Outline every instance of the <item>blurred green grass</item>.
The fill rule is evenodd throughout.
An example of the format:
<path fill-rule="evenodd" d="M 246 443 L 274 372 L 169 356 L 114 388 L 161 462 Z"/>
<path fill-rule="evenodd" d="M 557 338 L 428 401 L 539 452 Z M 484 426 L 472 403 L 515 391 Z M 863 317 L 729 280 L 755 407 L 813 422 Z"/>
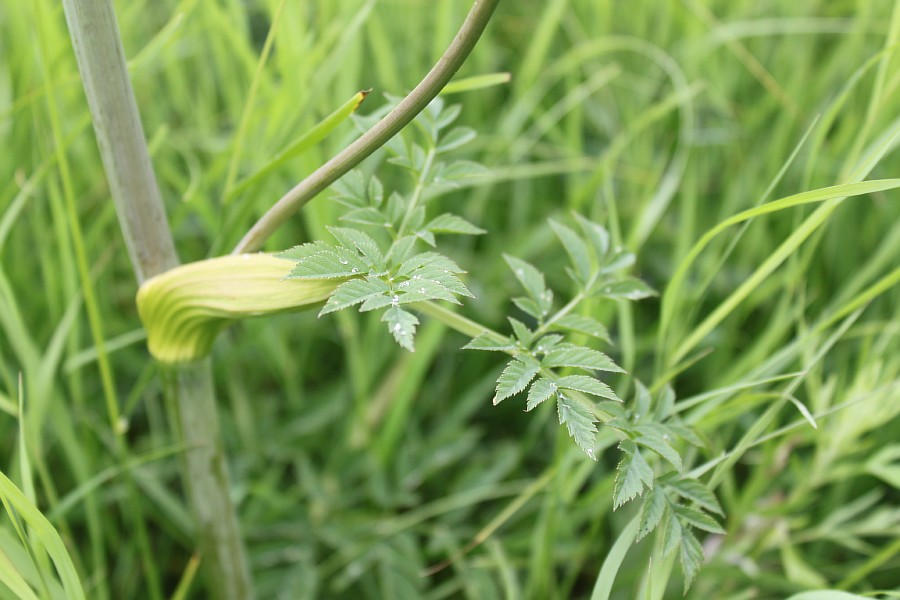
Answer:
<path fill-rule="evenodd" d="M 765 201 L 846 181 L 883 136 L 896 135 L 899 114 L 898 5 L 879 1 L 619 2 L 612 0 L 524 0 L 504 3 L 461 75 L 510 71 L 511 83 L 449 97 L 463 105 L 462 122 L 480 132 L 470 157 L 493 168 L 487 180 L 439 200 L 491 232 L 448 250 L 470 273 L 467 315 L 500 328 L 515 284 L 499 257 L 504 250 L 536 262 L 563 291 L 563 262 L 545 218 L 575 210 L 609 225 L 618 242 L 636 252 L 641 276 L 662 292 L 696 240 L 722 220 Z M 514 403 L 489 406 L 498 359 L 457 350 L 466 340 L 434 322 L 422 328 L 415 355 L 397 350 L 376 319 L 300 314 L 246 322 L 223 335 L 215 349 L 216 381 L 240 510 L 261 598 L 588 598 L 604 558 L 631 516 L 628 507 L 612 512 L 613 452 L 595 465 L 578 453 L 547 409 L 525 416 Z M 900 587 L 898 446 L 900 401 L 896 275 L 900 250 L 897 192 L 879 192 L 837 204 L 816 229 L 685 352 L 685 370 L 671 361 L 698 326 L 819 210 L 818 205 L 794 207 L 727 230 L 698 255 L 673 303 L 672 325 L 660 334 L 660 301 L 596 309 L 619 341 L 611 351 L 637 378 L 654 385 L 672 379 L 687 418 L 709 439 L 710 451 L 688 456 L 694 469 L 739 449 L 714 472 L 730 535 L 705 542 L 710 557 L 688 598 L 781 598 L 806 589 L 839 586 L 860 592 Z M 133 468 L 142 493 L 141 509 L 162 589 L 171 594 L 192 556 L 191 525 L 177 487 L 177 461 L 154 368 L 141 342 L 131 275 L 93 137 L 59 3 L 1 0 L 0 19 L 0 401 L 1 470 L 21 487 L 33 472 L 36 502 L 64 538 L 90 598 L 145 597 L 147 586 L 131 518 L 120 510 L 129 483 L 121 469 Z M 256 215 L 357 134 L 349 123 L 233 200 L 225 201 L 227 181 L 251 175 L 360 89 L 374 88 L 359 112 L 378 109 L 382 93 L 400 95 L 413 86 L 443 50 L 469 6 L 454 0 L 308 0 L 285 3 L 268 60 L 258 72 L 252 106 L 248 94 L 278 1 L 117 2 L 120 25 L 148 140 L 183 261 L 230 248 Z M 118 465 L 78 283 L 48 107 L 48 93 L 59 106 L 65 146 L 130 448 L 140 466 Z M 679 597 L 680 585 L 647 541 L 629 552 L 610 597 Z M 336 206 L 320 197 L 278 233 L 268 248 L 279 249 L 313 238 L 337 217 Z M 872 163 L 868 179 L 897 177 L 900 160 L 888 151 Z M 376 156 L 367 163 L 389 186 L 403 176 Z M 0 549 L 19 565 L 8 524 L 0 537 Z M 16 419 L 17 373 L 25 377 L 25 411 Z M 818 419 L 814 431 L 787 399 L 801 401 Z M 483 544 L 470 549 L 471 541 L 500 515 L 499 526 Z M 451 566 L 427 578 L 420 571 L 447 558 Z M 26 432 L 26 461 L 20 453 L 19 431 Z"/>

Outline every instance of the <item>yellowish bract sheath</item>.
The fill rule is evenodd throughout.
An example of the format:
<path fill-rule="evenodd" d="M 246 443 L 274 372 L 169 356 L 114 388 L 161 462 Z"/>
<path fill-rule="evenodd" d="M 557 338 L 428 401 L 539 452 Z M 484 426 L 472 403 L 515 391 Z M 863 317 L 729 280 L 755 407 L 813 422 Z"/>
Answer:
<path fill-rule="evenodd" d="M 249 317 L 298 310 L 324 302 L 343 279 L 285 279 L 295 262 L 263 253 L 226 256 L 189 263 L 172 269 L 145 281 L 137 293 L 137 309 L 147 332 L 150 353 L 162 363 L 173 364 L 195 361 L 207 356 L 218 333 L 233 321 Z"/>

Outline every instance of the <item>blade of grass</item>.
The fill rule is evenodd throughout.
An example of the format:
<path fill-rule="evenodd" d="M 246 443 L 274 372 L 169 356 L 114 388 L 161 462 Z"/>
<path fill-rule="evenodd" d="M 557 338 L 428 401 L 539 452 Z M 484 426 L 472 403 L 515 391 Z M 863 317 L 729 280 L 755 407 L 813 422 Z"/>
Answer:
<path fill-rule="evenodd" d="M 491 87 L 505 84 L 511 81 L 511 74 L 507 72 L 500 72 L 455 79 L 447 84 L 440 93 L 443 96 L 485 89 Z"/>
<path fill-rule="evenodd" d="M 256 97 L 266 62 L 272 49 L 285 4 L 286 0 L 280 0 L 275 8 L 264 44 L 256 65 L 244 105 L 238 127 L 232 142 L 233 147 L 226 174 L 222 195 L 222 204 L 227 206 L 235 195 L 232 190 L 237 177 L 239 162 L 242 154 L 251 116 L 254 110 L 256 102 Z"/>
<path fill-rule="evenodd" d="M 190 591 L 198 570 L 201 563 L 201 556 L 195 553 L 188 562 L 176 589 L 172 595 L 170 600 L 186 600 Z"/>
<path fill-rule="evenodd" d="M 670 365 L 676 364 L 744 300 L 753 291 L 786 259 L 791 256 L 804 241 L 828 219 L 844 198 L 886 189 L 893 189 L 900 186 L 900 180 L 888 180 L 884 182 L 866 182 L 854 184 L 847 184 L 804 193 L 752 209 L 734 217 L 709 232 L 694 247 L 688 257 L 679 268 L 669 286 L 676 294 L 689 264 L 710 239 L 732 224 L 753 216 L 803 203 L 816 202 L 825 202 L 800 225 L 763 263 L 755 272 L 699 325 L 692 332 L 677 348 L 669 361 Z M 888 187 L 880 188 L 883 184 Z"/>
<path fill-rule="evenodd" d="M 226 201 L 242 193 L 266 177 L 289 161 L 325 139 L 332 131 L 358 109 L 371 90 L 363 90 L 358 92 L 338 108 L 294 141 L 286 148 L 280 152 L 268 163 L 236 184 L 226 197 Z"/>
<path fill-rule="evenodd" d="M 608 600 L 612 591 L 614 582 L 627 554 L 631 547 L 637 535 L 641 519 L 636 515 L 622 531 L 607 555 L 599 572 L 591 596 L 591 600 Z"/>
<path fill-rule="evenodd" d="M 10 511 L 14 510 L 28 526 L 51 558 L 65 590 L 67 598 L 74 600 L 84 600 L 85 596 L 80 580 L 71 559 L 61 538 L 51 524 L 17 487 L 0 471 L 0 495 Z"/>

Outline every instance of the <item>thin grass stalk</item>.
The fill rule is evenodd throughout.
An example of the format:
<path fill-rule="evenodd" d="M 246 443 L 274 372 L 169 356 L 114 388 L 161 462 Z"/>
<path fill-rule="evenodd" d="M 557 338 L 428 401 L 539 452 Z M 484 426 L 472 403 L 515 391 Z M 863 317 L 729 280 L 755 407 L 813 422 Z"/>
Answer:
<path fill-rule="evenodd" d="M 178 260 L 146 144 L 132 87 L 128 76 L 123 47 L 111 0 L 63 0 L 65 14 L 93 121 L 101 156 L 134 272 L 139 282 L 177 265 Z M 189 450 L 184 455 L 183 480 L 196 521 L 196 534 L 210 597 L 241 600 L 253 597 L 251 576 L 234 506 L 230 499 L 230 485 L 218 423 L 218 415 L 213 394 L 210 362 L 202 361 L 182 368 L 171 378 L 170 401 L 177 414 L 176 426 Z"/>

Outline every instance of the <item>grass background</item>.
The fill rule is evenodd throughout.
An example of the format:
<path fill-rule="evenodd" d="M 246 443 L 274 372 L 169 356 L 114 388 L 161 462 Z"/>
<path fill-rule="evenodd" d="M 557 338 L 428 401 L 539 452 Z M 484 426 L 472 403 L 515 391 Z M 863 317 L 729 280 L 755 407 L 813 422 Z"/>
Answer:
<path fill-rule="evenodd" d="M 709 450 L 689 455 L 688 465 L 709 470 L 726 513 L 727 536 L 706 538 L 708 561 L 689 598 L 782 598 L 806 589 L 900 590 L 900 354 L 898 348 L 900 209 L 896 192 L 874 193 L 835 204 L 793 207 L 729 228 L 698 255 L 679 289 L 666 289 L 696 240 L 722 220 L 765 201 L 852 180 L 862 163 L 872 179 L 898 176 L 900 161 L 890 153 L 898 127 L 900 9 L 886 1 L 618 2 L 611 0 L 523 0 L 504 3 L 462 74 L 513 73 L 509 84 L 447 97 L 463 105 L 461 121 L 481 134 L 468 153 L 492 169 L 489 177 L 440 201 L 491 232 L 447 250 L 470 274 L 466 315 L 501 329 L 516 287 L 499 254 L 506 251 L 537 263 L 564 294 L 563 255 L 545 221 L 575 210 L 607 224 L 620 243 L 637 253 L 639 273 L 670 302 L 671 320 L 661 329 L 661 300 L 593 307 L 617 337 L 610 353 L 648 385 L 673 382 L 686 418 L 709 440 Z M 634 509 L 611 510 L 616 451 L 590 462 L 574 447 L 549 409 L 526 415 L 516 400 L 490 407 L 491 390 L 501 364 L 498 357 L 457 350 L 467 340 L 432 321 L 422 327 L 414 355 L 397 349 L 377 319 L 304 313 L 242 323 L 223 334 L 214 351 L 217 390 L 240 510 L 260 598 L 589 598 L 603 561 Z M 30 495 L 65 541 L 89 598 L 170 597 L 192 560 L 191 523 L 178 488 L 178 452 L 134 307 L 135 286 L 107 189 L 59 3 L 1 1 L 0 16 L 0 469 Z M 224 198 L 226 183 L 254 172 L 359 89 L 374 88 L 359 112 L 377 109 L 383 93 L 402 94 L 414 85 L 443 50 L 469 7 L 456 0 L 319 0 L 265 1 L 164 0 L 117 3 L 119 22 L 141 113 L 182 261 L 227 251 L 272 201 L 356 135 L 350 123 L 243 195 Z M 72 201 L 90 265 L 131 459 L 118 459 L 77 274 L 67 201 Z M 681 596 L 680 578 L 649 540 L 629 551 L 614 583 L 613 598 Z M 337 206 L 320 197 L 282 229 L 267 247 L 278 250 L 316 237 L 338 217 Z M 36 584 L 47 559 L 30 558 L 7 521 L 0 530 L 1 560 Z M 376 157 L 367 163 L 390 186 L 404 183 L 399 172 Z M 140 487 L 140 501 L 129 501 L 127 469 Z M 818 430 L 810 427 L 792 399 L 816 415 Z M 264 65 L 259 57 L 271 29 L 275 45 Z M 450 565 L 427 578 L 420 572 L 446 559 Z M 24 410 L 18 408 L 18 373 L 24 377 Z M 187 597 L 205 597 L 197 583 Z"/>

